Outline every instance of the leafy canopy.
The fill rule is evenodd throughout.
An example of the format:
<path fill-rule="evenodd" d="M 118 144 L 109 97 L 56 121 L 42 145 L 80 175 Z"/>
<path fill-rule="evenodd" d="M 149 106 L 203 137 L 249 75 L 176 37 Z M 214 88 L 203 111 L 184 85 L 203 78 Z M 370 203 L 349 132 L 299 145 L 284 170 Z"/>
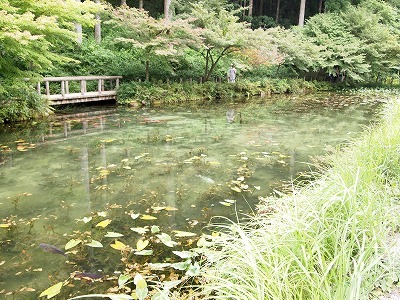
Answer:
<path fill-rule="evenodd" d="M 75 43 L 76 37 L 74 24 L 77 23 L 88 26 L 94 24 L 94 14 L 103 7 L 87 0 L 83 3 L 79 3 L 73 0 L 0 0 L 0 73 L 5 77 L 29 77 L 34 76 L 49 69 L 54 61 L 59 61 L 67 59 L 55 53 L 55 49 Z"/>

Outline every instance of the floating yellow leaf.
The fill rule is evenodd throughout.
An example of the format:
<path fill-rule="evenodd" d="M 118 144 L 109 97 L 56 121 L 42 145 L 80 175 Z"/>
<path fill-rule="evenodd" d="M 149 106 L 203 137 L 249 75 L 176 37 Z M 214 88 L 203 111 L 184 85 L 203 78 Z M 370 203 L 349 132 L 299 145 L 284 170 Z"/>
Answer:
<path fill-rule="evenodd" d="M 223 205 L 228 207 L 232 205 L 233 204 L 222 201 L 219 201 L 219 203 Z"/>
<path fill-rule="evenodd" d="M 76 246 L 82 242 L 80 239 L 71 239 L 65 246 L 65 250 L 71 249 L 72 248 Z"/>
<path fill-rule="evenodd" d="M 121 242 L 117 240 L 113 243 L 115 244 L 110 244 L 111 247 L 117 250 L 122 250 L 126 248 L 127 246 Z"/>
<path fill-rule="evenodd" d="M 133 169 L 129 166 L 125 166 L 122 168 L 129 170 Z"/>
<path fill-rule="evenodd" d="M 157 218 L 153 216 L 149 215 L 142 215 L 140 218 L 140 219 L 145 220 L 156 220 Z"/>
<path fill-rule="evenodd" d="M 162 207 L 151 207 L 152 209 L 156 211 L 160 211 L 166 208 L 165 206 L 160 206 Z"/>
<path fill-rule="evenodd" d="M 234 186 L 230 188 L 232 189 L 232 190 L 239 193 L 243 191 L 239 188 L 240 187 Z"/>
<path fill-rule="evenodd" d="M 138 240 L 136 246 L 137 251 L 140 251 L 144 249 L 148 246 L 149 242 L 149 240 Z"/>
<path fill-rule="evenodd" d="M 108 226 L 111 222 L 111 220 L 109 219 L 105 219 L 107 220 L 104 220 L 100 222 L 95 226 L 98 227 L 102 227 L 104 228 Z"/>
<path fill-rule="evenodd" d="M 10 224 L 0 224 L 0 228 L 6 228 L 10 227 Z"/>
<path fill-rule="evenodd" d="M 105 176 L 110 174 L 110 171 L 106 169 L 101 169 L 103 170 L 100 170 L 99 174 Z"/>
<path fill-rule="evenodd" d="M 38 296 L 40 297 L 47 296 L 47 299 L 49 299 L 59 294 L 61 290 L 63 283 L 61 282 L 58 283 L 50 287 L 44 291 Z"/>
<path fill-rule="evenodd" d="M 179 209 L 177 208 L 168 206 L 164 209 L 167 211 L 176 211 Z"/>
<path fill-rule="evenodd" d="M 196 236 L 197 234 L 190 232 L 175 230 L 173 230 L 174 233 L 176 237 L 189 237 Z"/>

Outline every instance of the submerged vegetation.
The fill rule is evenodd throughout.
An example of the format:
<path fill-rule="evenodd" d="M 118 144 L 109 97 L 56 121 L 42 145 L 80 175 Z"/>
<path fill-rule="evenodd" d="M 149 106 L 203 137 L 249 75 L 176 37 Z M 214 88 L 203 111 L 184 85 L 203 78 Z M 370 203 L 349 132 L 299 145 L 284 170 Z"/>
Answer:
<path fill-rule="evenodd" d="M 318 99 L 313 96 L 297 98 L 278 97 L 274 106 L 270 98 L 248 100 L 244 103 L 214 104 L 212 110 L 195 106 L 172 110 L 115 108 L 96 114 L 59 115 L 50 123 L 37 123 L 30 126 L 6 129 L 7 134 L 2 133 L 0 183 L 9 188 L 1 190 L 0 246 L 2 256 L 0 263 L 2 285 L 0 295 L 10 298 L 31 299 L 41 294 L 45 297 L 65 299 L 91 293 L 108 293 L 132 295 L 136 288 L 135 277 L 139 272 L 145 282 L 149 297 L 162 294 L 164 298 L 183 298 L 195 294 L 195 286 L 201 283 L 202 263 L 208 255 L 203 252 L 211 237 L 216 235 L 217 230 L 205 228 L 212 216 L 224 215 L 233 219 L 244 213 L 251 213 L 258 201 L 271 193 L 272 189 L 281 190 L 281 181 L 294 177 L 298 169 L 307 170 L 308 155 L 321 154 L 328 143 L 332 147 L 353 137 L 373 118 L 377 103 L 366 97 L 347 97 L 343 95 L 322 93 Z"/>
<path fill-rule="evenodd" d="M 398 281 L 399 254 L 395 247 L 399 232 L 398 202 L 399 192 L 398 177 L 400 165 L 398 158 L 400 136 L 397 129 L 400 125 L 400 111 L 398 98 L 385 109 L 382 124 L 366 131 L 360 139 L 342 152 L 332 154 L 326 163 L 331 167 L 321 170 L 316 181 L 302 188 L 294 187 L 291 194 L 280 197 L 269 197 L 261 199 L 258 215 L 245 224 L 226 223 L 222 225 L 213 225 L 212 230 L 219 233 L 208 238 L 207 249 L 203 254 L 208 258 L 202 273 L 204 280 L 199 288 L 202 298 L 209 299 L 367 299 L 372 296 L 376 297 L 391 289 L 392 285 Z"/>

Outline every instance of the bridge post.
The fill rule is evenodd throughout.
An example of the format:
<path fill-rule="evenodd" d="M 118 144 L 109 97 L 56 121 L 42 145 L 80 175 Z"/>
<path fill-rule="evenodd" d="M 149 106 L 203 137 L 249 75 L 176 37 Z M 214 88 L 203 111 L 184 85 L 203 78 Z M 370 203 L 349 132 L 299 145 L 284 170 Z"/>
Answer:
<path fill-rule="evenodd" d="M 101 94 L 102 90 L 102 84 L 103 80 L 102 79 L 98 79 L 98 93 Z"/>
<path fill-rule="evenodd" d="M 65 81 L 61 81 L 61 93 L 64 98 L 65 95 Z"/>
<path fill-rule="evenodd" d="M 86 80 L 81 80 L 81 95 L 84 95 L 86 92 Z"/>
<path fill-rule="evenodd" d="M 50 94 L 50 92 L 49 81 L 46 81 L 45 83 L 46 91 L 46 95 L 49 96 Z"/>

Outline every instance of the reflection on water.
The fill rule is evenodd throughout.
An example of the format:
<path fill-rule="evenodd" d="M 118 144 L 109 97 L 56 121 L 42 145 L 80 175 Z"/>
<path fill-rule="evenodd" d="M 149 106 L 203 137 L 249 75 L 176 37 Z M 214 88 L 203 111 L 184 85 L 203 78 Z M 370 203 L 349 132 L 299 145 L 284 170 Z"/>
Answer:
<path fill-rule="evenodd" d="M 322 98 L 293 105 L 288 110 L 286 105 L 279 107 L 280 98 L 275 104 L 257 99 L 258 103 L 220 105 L 207 108 L 155 109 L 133 110 L 122 108 L 105 108 L 100 111 L 58 115 L 49 121 L 13 128 L 3 127 L 0 132 L 0 293 L 18 293 L 17 299 L 31 299 L 52 284 L 68 279 L 82 290 L 89 290 L 86 285 L 79 286 L 70 276 L 74 272 L 101 272 L 110 276 L 124 267 L 114 246 L 115 238 L 139 251 L 151 250 L 151 256 L 139 255 L 135 258 L 138 263 L 155 262 L 172 254 L 158 244 L 157 231 L 169 234 L 181 249 L 187 249 L 196 240 L 189 233 L 199 235 L 212 216 L 221 215 L 234 218 L 237 212 L 250 215 L 259 197 L 270 194 L 280 181 L 294 179 L 298 172 L 308 170 L 311 156 L 323 154 L 327 146 L 337 146 L 356 136 L 373 118 L 378 106 L 362 102 L 348 106 L 346 98 L 337 106 L 321 105 L 326 99 Z M 41 243 L 62 249 L 71 239 L 83 241 L 66 252 L 68 256 L 57 255 L 57 251 L 44 252 Z M 141 239 L 150 243 L 143 250 L 135 243 Z M 98 241 L 104 247 L 95 247 Z"/>

